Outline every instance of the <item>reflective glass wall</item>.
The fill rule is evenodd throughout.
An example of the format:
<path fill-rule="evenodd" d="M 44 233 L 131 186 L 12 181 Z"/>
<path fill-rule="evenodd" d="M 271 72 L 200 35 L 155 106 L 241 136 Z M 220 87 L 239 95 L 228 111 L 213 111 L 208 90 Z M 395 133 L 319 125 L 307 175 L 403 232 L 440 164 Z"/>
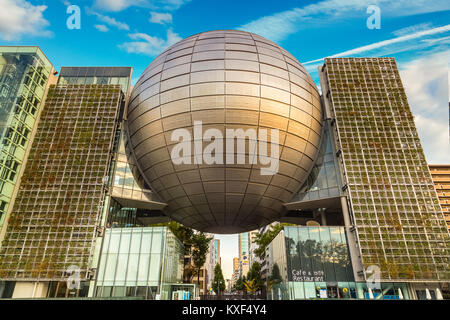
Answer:
<path fill-rule="evenodd" d="M 16 183 L 21 164 L 24 159 L 29 140 L 38 115 L 52 69 L 51 64 L 38 47 L 12 47 L 0 46 L 0 229 L 1 229 Z"/>
<path fill-rule="evenodd" d="M 274 264 L 278 265 L 282 279 L 281 283 L 274 285 L 269 292 L 269 299 L 279 300 L 286 299 L 409 299 L 407 287 L 405 283 L 382 283 L 376 288 L 369 290 L 366 283 L 356 283 L 354 279 L 344 227 L 289 227 L 285 226 L 283 231 L 279 233 L 269 246 L 268 252 L 269 256 L 269 269 L 273 268 Z"/>
<path fill-rule="evenodd" d="M 171 284 L 182 283 L 184 248 L 180 241 L 165 227 L 136 227 L 132 228 L 121 228 L 107 229 L 105 236 L 98 273 L 96 297 L 142 297 L 146 299 L 170 299 Z"/>
<path fill-rule="evenodd" d="M 335 150 L 332 139 L 328 122 L 325 122 L 323 134 L 322 142 L 317 159 L 311 172 L 306 181 L 300 190 L 293 198 L 290 202 L 299 201 L 307 201 L 340 196 L 340 189 L 341 183 L 338 169 L 338 165 L 335 161 Z"/>
<path fill-rule="evenodd" d="M 58 84 L 119 84 L 123 92 L 127 94 L 131 77 L 132 67 L 62 67 L 60 73 Z"/>
<path fill-rule="evenodd" d="M 155 197 L 151 190 L 141 188 L 133 176 L 133 170 L 135 170 L 135 166 L 128 160 L 125 150 L 124 132 L 122 131 L 120 134 L 117 151 L 115 157 L 115 168 L 113 180 L 112 197 L 127 198 L 142 201 L 150 201 L 155 200 Z"/>
<path fill-rule="evenodd" d="M 316 298 L 318 291 L 324 296 L 326 292 L 330 298 L 345 297 L 349 297 L 353 294 L 355 295 L 354 280 L 347 245 L 344 228 L 342 227 L 305 227 L 299 228 L 285 227 L 285 234 L 287 261 L 287 278 L 290 283 L 289 288 L 291 296 L 296 299 L 309 298 Z"/>

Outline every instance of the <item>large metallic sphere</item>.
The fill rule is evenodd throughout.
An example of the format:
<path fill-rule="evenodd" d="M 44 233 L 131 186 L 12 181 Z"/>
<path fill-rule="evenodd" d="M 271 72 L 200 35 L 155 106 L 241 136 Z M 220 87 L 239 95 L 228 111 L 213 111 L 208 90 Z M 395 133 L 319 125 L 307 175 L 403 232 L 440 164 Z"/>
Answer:
<path fill-rule="evenodd" d="M 178 222 L 198 230 L 216 233 L 234 233 L 252 230 L 277 220 L 286 212 L 283 203 L 290 201 L 293 195 L 301 187 L 313 165 L 320 142 L 322 114 L 318 91 L 313 81 L 301 64 L 290 54 L 278 45 L 260 36 L 245 31 L 208 31 L 194 35 L 175 44 L 158 56 L 146 69 L 136 84 L 131 95 L 127 113 L 127 121 L 130 156 L 138 169 L 136 180 L 144 181 L 167 205 L 165 213 Z M 251 163 L 248 156 L 249 139 L 245 139 L 245 163 L 224 164 L 188 163 L 176 164 L 171 157 L 172 151 L 179 140 L 171 141 L 174 130 L 184 128 L 193 136 L 193 121 L 202 121 L 203 132 L 212 128 L 220 130 L 225 138 L 226 129 L 272 129 L 279 129 L 279 165 L 278 172 L 272 175 L 262 175 L 260 169 L 268 166 L 261 162 Z M 223 159 L 227 156 L 225 146 L 229 140 L 223 139 L 224 149 L 217 154 Z M 204 141 L 202 150 L 212 142 Z M 258 135 L 258 143 L 265 140 Z M 199 149 L 192 148 L 192 155 Z M 235 149 L 239 142 L 234 140 Z"/>

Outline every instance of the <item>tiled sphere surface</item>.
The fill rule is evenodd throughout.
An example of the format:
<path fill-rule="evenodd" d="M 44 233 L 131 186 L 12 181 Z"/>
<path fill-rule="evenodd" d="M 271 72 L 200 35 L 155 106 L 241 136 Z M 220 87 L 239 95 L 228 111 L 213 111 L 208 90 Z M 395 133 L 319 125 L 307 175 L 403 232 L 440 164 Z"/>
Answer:
<path fill-rule="evenodd" d="M 280 218 L 285 212 L 284 205 L 302 185 L 311 169 L 319 147 L 322 127 L 322 114 L 318 91 L 313 81 L 303 66 L 288 52 L 276 44 L 260 36 L 246 32 L 230 30 L 205 32 L 191 36 L 173 45 L 157 57 L 146 69 L 133 89 L 127 111 L 128 145 L 129 155 L 137 166 L 136 179 L 145 182 L 167 205 L 165 213 L 178 222 L 198 230 L 216 233 L 233 233 L 249 231 L 268 224 Z M 248 158 L 249 139 L 245 139 L 246 146 L 246 161 L 242 164 L 204 164 L 174 164 L 171 157 L 172 150 L 179 141 L 172 141 L 172 131 L 181 128 L 188 129 L 193 137 L 193 121 L 202 121 L 204 131 L 210 128 L 219 129 L 225 138 L 225 129 L 279 129 L 279 171 L 272 175 L 262 175 L 260 168 L 269 166 L 259 162 L 251 164 Z M 220 156 L 225 158 L 227 140 L 223 138 L 224 152 Z M 211 142 L 205 141 L 203 148 Z M 240 143 L 234 140 L 235 147 Z"/>

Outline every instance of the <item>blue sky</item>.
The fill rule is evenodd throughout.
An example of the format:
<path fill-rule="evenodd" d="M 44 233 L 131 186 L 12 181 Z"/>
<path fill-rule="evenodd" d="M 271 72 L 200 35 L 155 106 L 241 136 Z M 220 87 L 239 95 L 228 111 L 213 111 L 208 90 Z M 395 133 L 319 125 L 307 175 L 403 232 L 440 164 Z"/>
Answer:
<path fill-rule="evenodd" d="M 392 56 L 396 58 L 427 158 L 430 163 L 450 163 L 448 98 L 448 73 L 450 34 L 450 2 L 446 0 L 421 1 L 405 0 L 333 0 L 311 1 L 289 0 L 277 1 L 193 0 L 0 0 L 0 45 L 39 45 L 58 70 L 62 66 L 132 66 L 134 70 L 134 83 L 148 64 L 165 48 L 188 36 L 200 32 L 217 29 L 240 29 L 256 33 L 276 42 L 294 55 L 307 68 L 318 85 L 317 67 L 322 63 L 321 58 L 331 56 Z M 231 274 L 231 258 L 237 254 L 237 236 L 221 236 L 225 277 Z M 66 25 L 68 15 L 65 10 L 70 3 L 81 8 L 81 30 L 69 30 Z M 366 24 L 368 18 L 367 7 L 374 4 L 380 8 L 381 20 L 380 29 L 369 29 Z"/>

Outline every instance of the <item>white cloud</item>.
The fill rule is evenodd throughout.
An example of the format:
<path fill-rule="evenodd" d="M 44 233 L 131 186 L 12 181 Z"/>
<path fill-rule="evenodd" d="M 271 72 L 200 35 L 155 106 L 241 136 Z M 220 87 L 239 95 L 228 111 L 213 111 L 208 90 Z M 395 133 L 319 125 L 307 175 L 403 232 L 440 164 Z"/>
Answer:
<path fill-rule="evenodd" d="M 158 7 L 160 7 L 165 10 L 169 10 L 171 11 L 179 9 L 182 6 L 187 3 L 191 2 L 191 0 L 161 0 L 157 1 L 154 2 L 158 3 L 155 5 Z"/>
<path fill-rule="evenodd" d="M 450 36 L 446 36 L 446 37 L 435 38 L 431 39 L 426 39 L 420 40 L 423 42 L 427 43 L 428 45 L 439 44 L 449 44 L 450 42 Z"/>
<path fill-rule="evenodd" d="M 130 30 L 130 27 L 125 23 L 118 21 L 114 18 L 98 13 L 88 8 L 86 8 L 86 10 L 87 14 L 96 16 L 98 20 L 108 25 L 116 28 L 120 30 Z"/>
<path fill-rule="evenodd" d="M 151 8 L 154 10 L 161 9 L 165 10 L 170 11 L 176 10 L 183 5 L 191 1 L 192 0 L 130 0 L 94 0 L 94 7 L 101 10 L 107 11 L 111 11 L 116 12 L 121 11 L 133 6 L 138 6 L 142 7 Z"/>
<path fill-rule="evenodd" d="M 422 24 L 418 24 L 410 26 L 409 26 L 393 31 L 392 33 L 397 36 L 402 36 L 413 33 L 433 28 L 431 23 L 420 23 Z"/>
<path fill-rule="evenodd" d="M 107 26 L 103 25 L 94 25 L 95 28 L 101 32 L 108 32 L 109 30 Z"/>
<path fill-rule="evenodd" d="M 450 51 L 443 51 L 413 60 L 403 65 L 399 65 L 401 68 L 400 73 L 412 111 L 415 116 L 415 121 L 417 128 L 428 163 L 450 163 L 450 158 L 448 104 L 448 59 Z"/>
<path fill-rule="evenodd" d="M 30 2 L 22 0 L 0 0 L 0 38 L 6 41 L 16 41 L 20 39 L 22 35 L 45 36 L 49 36 L 53 34 L 45 28 L 49 27 L 49 22 L 44 18 L 43 13 L 48 7 L 43 5 L 37 6 L 33 6 Z"/>
<path fill-rule="evenodd" d="M 161 53 L 163 50 L 181 40 L 183 39 L 179 36 L 170 29 L 167 32 L 167 38 L 165 39 L 148 35 L 144 33 L 139 33 L 129 34 L 129 38 L 136 41 L 122 43 L 119 47 L 125 50 L 130 53 L 134 53 L 143 54 L 151 56 L 155 56 Z"/>
<path fill-rule="evenodd" d="M 416 32 L 414 33 L 383 41 L 374 43 L 349 50 L 329 56 L 330 57 L 346 57 L 354 55 L 363 53 L 395 44 L 412 40 L 428 36 L 449 32 L 450 30 L 450 25 L 447 25 L 435 28 Z M 315 63 L 324 59 L 325 58 L 321 58 L 302 63 L 307 64 Z M 414 47 L 417 47 L 417 44 L 414 44 Z"/>
<path fill-rule="evenodd" d="M 111 11 L 116 12 L 124 10 L 132 6 L 139 5 L 143 5 L 147 2 L 144 0 L 95 0 L 94 5 L 94 7 L 105 11 Z"/>
<path fill-rule="evenodd" d="M 172 16 L 170 13 L 166 13 L 150 12 L 151 17 L 150 17 L 149 21 L 153 23 L 162 24 L 168 23 L 172 23 Z"/>
<path fill-rule="evenodd" d="M 353 18 L 359 18 L 365 26 L 365 21 L 368 16 L 366 10 L 369 5 L 376 5 L 380 6 L 382 16 L 404 16 L 423 13 L 439 11 L 450 10 L 450 2 L 443 0 L 426 1 L 422 0 L 417 1 L 403 0 L 326 0 L 316 3 L 273 14 L 269 16 L 265 16 L 240 26 L 238 29 L 255 33 L 274 41 L 280 41 L 301 29 L 306 29 L 312 27 L 322 26 L 331 23 L 336 23 L 339 18 L 345 17 L 346 19 Z"/>

